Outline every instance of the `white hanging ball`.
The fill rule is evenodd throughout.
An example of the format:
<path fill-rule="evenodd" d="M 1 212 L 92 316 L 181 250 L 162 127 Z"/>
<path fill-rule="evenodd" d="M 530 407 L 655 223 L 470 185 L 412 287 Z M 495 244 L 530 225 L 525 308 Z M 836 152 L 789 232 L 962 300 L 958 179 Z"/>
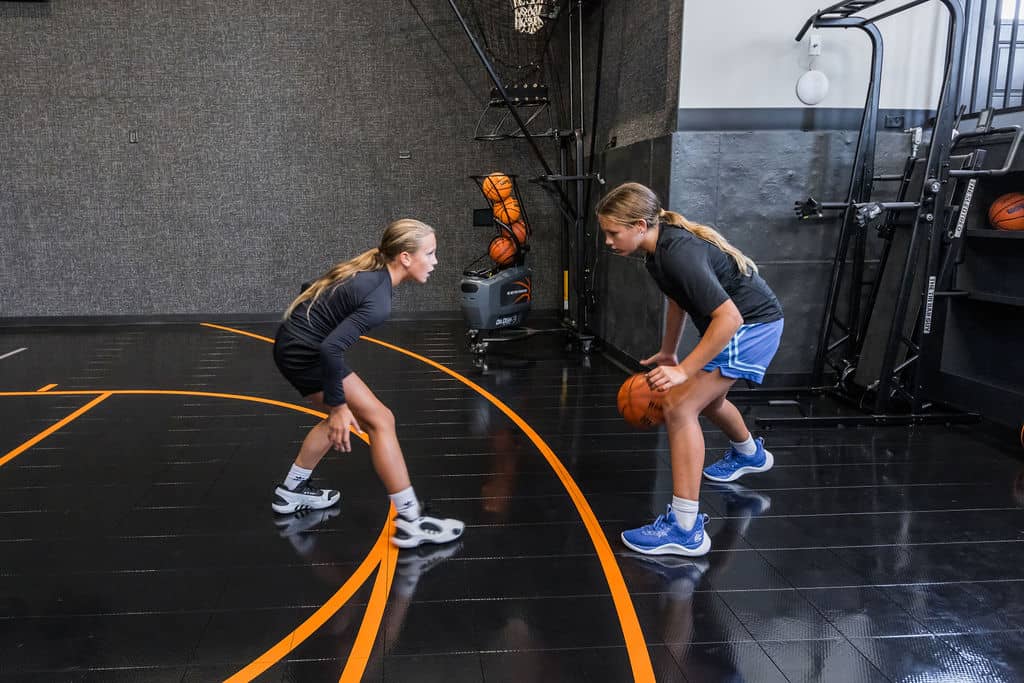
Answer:
<path fill-rule="evenodd" d="M 796 85 L 796 93 L 801 102 L 808 105 L 815 105 L 822 101 L 828 93 L 829 83 L 827 76 L 822 72 L 815 70 L 809 70 L 800 77 Z"/>

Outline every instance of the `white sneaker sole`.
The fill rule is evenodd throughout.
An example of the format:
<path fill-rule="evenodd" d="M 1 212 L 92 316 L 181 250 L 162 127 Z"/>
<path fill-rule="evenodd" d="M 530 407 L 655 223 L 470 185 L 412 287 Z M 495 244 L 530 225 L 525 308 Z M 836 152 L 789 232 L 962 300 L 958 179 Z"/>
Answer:
<path fill-rule="evenodd" d="M 711 545 L 711 540 L 709 535 L 705 530 L 703 539 L 701 543 L 697 548 L 693 549 L 673 543 L 665 544 L 652 549 L 645 549 L 630 543 L 626 538 L 624 534 L 620 535 L 622 541 L 627 547 L 636 552 L 646 555 L 679 555 L 689 557 L 697 557 L 705 555 L 710 551 Z"/>
<path fill-rule="evenodd" d="M 442 528 L 439 532 L 431 533 L 413 533 L 406 529 L 402 529 L 408 535 L 404 537 L 392 536 L 390 540 L 393 545 L 402 549 L 414 548 L 425 543 L 440 544 L 450 543 L 461 538 L 464 531 L 464 523 L 457 520 L 448 519 L 428 518 Z"/>
<path fill-rule="evenodd" d="M 290 514 L 304 510 L 316 510 L 325 509 L 337 504 L 340 500 L 340 494 L 332 499 L 316 499 L 312 501 L 292 501 L 284 505 L 280 505 L 276 503 L 272 503 L 272 508 L 275 513 L 282 514 Z"/>
<path fill-rule="evenodd" d="M 774 464 L 774 460 L 772 454 L 766 450 L 765 453 L 765 463 L 761 466 L 757 467 L 749 466 L 739 468 L 727 477 L 716 477 L 704 472 L 703 475 L 707 480 L 718 482 L 732 482 L 747 474 L 764 472 L 770 470 Z"/>

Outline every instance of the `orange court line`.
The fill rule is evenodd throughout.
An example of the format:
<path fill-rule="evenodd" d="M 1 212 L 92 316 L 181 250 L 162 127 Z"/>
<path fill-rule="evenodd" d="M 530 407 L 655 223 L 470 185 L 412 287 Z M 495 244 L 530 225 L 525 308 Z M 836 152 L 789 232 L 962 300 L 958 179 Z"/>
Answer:
<path fill-rule="evenodd" d="M 555 453 L 527 422 L 501 400 L 473 381 L 437 362 L 398 346 L 366 336 L 360 338 L 411 357 L 433 367 L 458 380 L 488 400 L 517 424 L 540 451 L 562 483 L 578 511 L 594 546 L 603 569 L 621 625 L 635 681 L 652 682 L 656 680 L 644 636 L 630 596 L 614 554 L 598 521 L 583 493 Z M 271 341 L 267 338 L 231 328 L 207 324 L 207 326 L 227 331 L 236 331 L 250 337 Z"/>
<path fill-rule="evenodd" d="M 51 426 L 17 447 L 10 451 L 0 458 L 0 466 L 2 466 L 23 452 L 76 419 L 91 409 L 111 396 L 111 392 L 104 392 L 94 399 Z M 33 395 L 38 392 L 25 392 L 29 395 Z"/>
<path fill-rule="evenodd" d="M 251 681 L 271 667 L 316 631 L 341 608 L 368 579 L 373 570 L 384 565 L 381 558 L 390 545 L 391 524 L 387 523 L 383 528 L 370 552 L 353 574 L 334 595 L 294 630 L 248 665 L 225 681 L 225 683 L 236 683 Z"/>
<path fill-rule="evenodd" d="M 391 524 L 390 519 L 384 526 L 373 548 L 363 562 L 329 601 L 291 633 L 229 680 L 251 680 L 272 666 L 307 638 L 349 600 L 356 590 L 365 583 L 375 568 L 384 564 L 382 560 L 390 548 Z M 0 466 L 112 395 L 174 395 L 234 399 L 266 404 L 287 408 L 322 418 L 327 416 L 322 412 L 299 405 L 260 397 L 237 394 L 186 390 L 72 390 L 48 392 L 48 396 L 60 396 L 99 395 L 98 397 L 38 435 L 7 454 L 0 461 Z M 0 392 L 0 396 L 40 396 L 40 392 L 9 391 Z M 352 430 L 354 434 L 369 444 L 368 435 Z M 376 618 L 378 625 L 383 613 Z M 391 582 L 390 578 L 386 585 L 389 590 Z"/>
<path fill-rule="evenodd" d="M 246 336 L 268 342 L 273 344 L 275 340 L 270 338 L 243 330 L 219 325 L 216 324 L 203 322 L 199 325 Z"/>
<path fill-rule="evenodd" d="M 397 565 L 398 549 L 388 542 L 379 549 L 380 559 L 376 578 L 361 625 L 338 683 L 359 683 L 362 678 L 380 628 Z M 386 535 L 389 539 L 394 533 L 393 515 L 397 512 L 392 504 L 390 508 Z"/>
<path fill-rule="evenodd" d="M 652 682 L 656 680 L 644 636 L 629 593 L 614 554 L 598 521 L 583 493 L 556 454 L 525 420 L 498 398 L 468 378 L 430 359 L 391 344 L 368 337 L 360 337 L 366 340 L 407 355 L 434 367 L 463 383 L 488 400 L 518 425 L 543 455 L 562 483 L 576 507 L 593 543 L 610 589 L 615 607 L 619 617 L 635 681 Z"/>
<path fill-rule="evenodd" d="M 54 387 L 59 386 L 58 385 L 54 383 L 52 384 L 48 384 L 38 389 L 37 392 L 42 393 L 42 392 L 46 392 L 54 388 Z"/>

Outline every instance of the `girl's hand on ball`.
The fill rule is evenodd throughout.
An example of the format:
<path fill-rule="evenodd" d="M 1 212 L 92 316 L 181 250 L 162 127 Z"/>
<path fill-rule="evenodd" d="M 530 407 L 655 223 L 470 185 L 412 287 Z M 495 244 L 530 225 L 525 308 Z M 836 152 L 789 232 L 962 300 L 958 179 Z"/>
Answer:
<path fill-rule="evenodd" d="M 648 384 L 653 390 L 661 392 L 667 391 L 673 387 L 683 383 L 689 378 L 686 373 L 679 365 L 660 365 L 646 375 Z"/>

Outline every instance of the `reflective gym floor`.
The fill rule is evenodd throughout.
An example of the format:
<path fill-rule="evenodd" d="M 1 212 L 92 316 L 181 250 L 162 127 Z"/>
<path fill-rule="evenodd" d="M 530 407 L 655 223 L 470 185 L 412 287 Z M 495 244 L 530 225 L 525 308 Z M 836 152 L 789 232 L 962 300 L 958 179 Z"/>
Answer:
<path fill-rule="evenodd" d="M 315 481 L 342 491 L 340 507 L 303 516 L 277 517 L 270 508 L 272 490 L 286 472 L 307 429 L 319 420 L 277 373 L 270 356 L 274 325 L 152 325 L 5 329 L 0 338 L 0 681 L 602 681 L 1020 681 L 1024 676 L 1024 492 L 1020 446 L 1005 433 L 981 426 L 777 429 L 764 433 L 777 466 L 738 485 L 703 485 L 701 500 L 714 544 L 709 557 L 698 561 L 632 555 L 619 543 L 618 534 L 663 512 L 671 491 L 666 434 L 631 430 L 616 414 L 615 392 L 627 374 L 599 353 L 581 357 L 557 334 L 494 347 L 481 367 L 467 350 L 461 322 L 390 322 L 351 351 L 351 364 L 395 414 L 416 490 L 437 513 L 467 521 L 460 543 L 398 553 L 386 543 L 390 508 L 361 441 L 351 454 L 328 454 Z M 724 437 L 707 427 L 708 461 L 723 452 Z M 769 408 L 741 405 L 751 422 Z"/>

